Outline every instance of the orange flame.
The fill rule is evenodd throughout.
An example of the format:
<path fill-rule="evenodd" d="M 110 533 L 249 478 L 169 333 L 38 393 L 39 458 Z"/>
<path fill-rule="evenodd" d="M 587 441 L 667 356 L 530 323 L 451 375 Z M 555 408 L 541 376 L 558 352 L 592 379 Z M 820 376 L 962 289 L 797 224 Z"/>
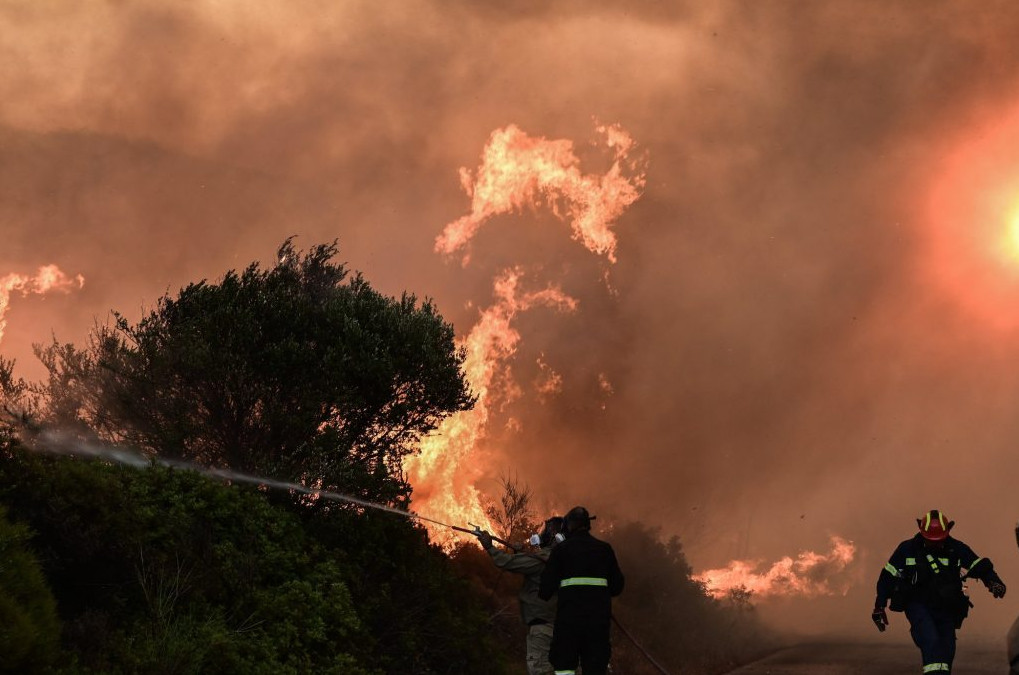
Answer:
<path fill-rule="evenodd" d="M 492 216 L 506 214 L 545 203 L 559 219 L 571 219 L 573 234 L 589 250 L 614 262 L 616 241 L 610 226 L 639 196 L 644 185 L 643 158 L 629 159 L 635 143 L 619 125 L 597 127 L 615 160 L 605 175 L 582 175 L 571 141 L 530 137 L 513 124 L 493 132 L 483 152 L 482 163 L 475 176 L 464 167 L 459 171 L 463 188 L 472 199 L 471 213 L 447 225 L 436 241 L 435 250 L 446 255 L 466 247 L 481 225 Z M 520 293 L 521 269 L 511 269 L 500 274 L 495 281 L 496 303 L 482 312 L 478 322 L 459 344 L 467 350 L 464 373 L 477 399 L 474 409 L 447 418 L 435 432 L 422 441 L 419 454 L 405 459 L 403 469 L 413 487 L 415 508 L 422 515 L 448 523 L 473 523 L 492 529 L 475 484 L 484 471 L 477 464 L 479 444 L 484 440 L 492 406 L 500 399 L 507 401 L 521 394 L 506 365 L 522 337 L 511 325 L 517 314 L 539 304 L 571 312 L 577 302 L 555 287 L 532 293 Z M 548 394 L 561 384 L 559 376 L 547 368 L 547 379 L 538 390 Z M 450 546 L 449 534 L 432 528 L 431 534 Z"/>
<path fill-rule="evenodd" d="M 472 409 L 452 416 L 443 421 L 435 432 L 422 440 L 420 454 L 405 459 L 404 470 L 414 489 L 415 510 L 425 516 L 451 524 L 475 523 L 491 530 L 491 525 L 482 505 L 480 495 L 474 484 L 480 473 L 467 462 L 485 435 L 493 400 L 505 394 L 510 377 L 505 362 L 515 353 L 521 336 L 512 326 L 513 319 L 520 312 L 541 304 L 565 311 L 573 311 L 577 302 L 555 287 L 536 292 L 521 294 L 518 287 L 522 272 L 518 269 L 504 271 L 495 281 L 496 303 L 482 312 L 478 322 L 459 344 L 468 352 L 464 365 L 465 375 L 478 401 Z M 433 530 L 432 535 L 441 538 L 445 534 Z"/>
<path fill-rule="evenodd" d="M 84 279 L 80 274 L 71 279 L 55 265 L 47 265 L 39 268 L 35 276 L 29 276 L 12 273 L 0 278 L 0 342 L 2 340 L 7 323 L 5 317 L 12 293 L 19 292 L 24 296 L 30 294 L 43 294 L 53 290 L 59 290 L 67 292 L 76 285 L 80 289 L 84 283 Z"/>
<path fill-rule="evenodd" d="M 722 598 L 735 590 L 748 590 L 756 597 L 803 595 L 811 597 L 823 595 L 845 594 L 850 586 L 847 570 L 855 555 L 855 544 L 837 536 L 831 536 L 832 550 L 826 555 L 804 550 L 794 559 L 787 556 L 772 564 L 770 568 L 763 570 L 761 561 L 732 561 L 726 568 L 710 570 L 693 576 L 694 580 L 703 583 L 707 592 L 717 598 Z"/>
<path fill-rule="evenodd" d="M 550 140 L 530 137 L 514 124 L 493 132 L 482 154 L 482 163 L 474 177 L 466 167 L 460 170 L 463 188 L 472 198 L 471 213 L 448 225 L 437 239 L 435 249 L 447 255 L 465 247 L 483 223 L 492 216 L 509 213 L 537 204 L 543 198 L 561 219 L 570 218 L 574 238 L 581 241 L 586 248 L 615 262 L 616 239 L 611 229 L 613 222 L 638 198 L 645 183 L 642 158 L 628 159 L 634 143 L 627 132 L 617 125 L 596 127 L 605 138 L 605 145 L 614 151 L 614 163 L 604 175 L 581 174 L 571 140 Z"/>

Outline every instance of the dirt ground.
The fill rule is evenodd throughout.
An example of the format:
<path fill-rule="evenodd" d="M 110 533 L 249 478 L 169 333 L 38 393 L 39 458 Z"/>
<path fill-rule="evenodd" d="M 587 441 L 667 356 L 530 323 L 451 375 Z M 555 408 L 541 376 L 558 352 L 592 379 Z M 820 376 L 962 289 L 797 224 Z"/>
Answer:
<path fill-rule="evenodd" d="M 832 644 L 822 643 L 798 646 L 783 650 L 754 663 L 732 671 L 729 675 L 900 675 L 921 672 L 919 651 L 909 642 L 895 645 L 873 644 Z M 983 645 L 969 645 L 960 643 L 953 670 L 953 675 L 1007 675 L 1008 668 L 1004 645 L 1000 648 Z"/>

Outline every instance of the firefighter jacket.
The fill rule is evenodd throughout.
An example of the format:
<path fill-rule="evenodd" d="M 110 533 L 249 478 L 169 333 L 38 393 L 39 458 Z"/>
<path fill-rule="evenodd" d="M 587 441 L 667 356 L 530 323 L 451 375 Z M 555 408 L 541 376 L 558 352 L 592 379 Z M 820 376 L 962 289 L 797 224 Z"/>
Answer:
<path fill-rule="evenodd" d="M 539 597 L 547 599 L 558 593 L 558 616 L 560 620 L 611 620 L 611 597 L 618 595 L 623 590 L 624 580 L 612 548 L 609 544 L 595 538 L 586 530 L 580 530 L 570 534 L 566 540 L 553 548 L 540 582 Z"/>
<path fill-rule="evenodd" d="M 922 536 L 918 534 L 912 538 L 900 543 L 880 574 L 877 584 L 876 607 L 884 607 L 890 599 L 892 611 L 902 611 L 908 602 L 919 601 L 931 606 L 957 610 L 963 613 L 968 609 L 969 603 L 962 589 L 963 577 L 973 577 L 987 583 L 1000 580 L 989 559 L 978 557 L 968 545 L 949 536 L 940 548 L 926 547 Z"/>
<path fill-rule="evenodd" d="M 556 599 L 544 600 L 538 597 L 538 592 L 541 575 L 549 556 L 549 549 L 543 548 L 533 553 L 520 553 L 512 554 L 499 550 L 494 547 L 490 547 L 486 549 L 496 566 L 506 571 L 517 573 L 523 575 L 523 584 L 519 593 L 520 609 L 523 622 L 529 626 L 544 623 L 553 624 L 556 613 Z"/>

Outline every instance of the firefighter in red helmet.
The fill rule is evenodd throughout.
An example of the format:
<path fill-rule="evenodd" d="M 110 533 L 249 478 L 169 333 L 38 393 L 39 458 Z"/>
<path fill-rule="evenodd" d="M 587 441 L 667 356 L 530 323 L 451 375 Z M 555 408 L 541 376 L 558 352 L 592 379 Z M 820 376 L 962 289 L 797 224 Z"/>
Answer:
<path fill-rule="evenodd" d="M 879 576 L 875 606 L 871 617 L 880 632 L 889 624 L 885 609 L 890 602 L 890 610 L 904 612 L 910 624 L 911 637 L 921 652 L 923 673 L 950 673 L 955 653 L 956 641 L 955 631 L 960 627 L 972 605 L 964 592 L 963 581 L 967 578 L 980 579 L 996 599 L 1004 596 L 1006 588 L 989 559 L 977 556 L 969 546 L 949 534 L 954 524 L 940 510 L 931 510 L 917 520 L 919 530 L 914 537 L 900 543 Z"/>

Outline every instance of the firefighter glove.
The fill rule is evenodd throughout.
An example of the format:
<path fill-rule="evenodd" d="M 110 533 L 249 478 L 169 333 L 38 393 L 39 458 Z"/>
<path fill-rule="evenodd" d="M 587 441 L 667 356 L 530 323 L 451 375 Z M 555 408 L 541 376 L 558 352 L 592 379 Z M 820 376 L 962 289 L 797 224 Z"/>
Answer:
<path fill-rule="evenodd" d="M 889 622 L 887 616 L 885 609 L 882 607 L 875 607 L 872 614 L 872 619 L 879 631 L 884 632 Z"/>
<path fill-rule="evenodd" d="M 487 550 L 493 547 L 493 540 L 491 535 L 486 531 L 479 531 L 476 535 L 482 547 Z"/>
<path fill-rule="evenodd" d="M 986 585 L 988 589 L 995 598 L 1002 598 L 1006 592 L 1006 586 L 1000 579 L 986 582 Z"/>

